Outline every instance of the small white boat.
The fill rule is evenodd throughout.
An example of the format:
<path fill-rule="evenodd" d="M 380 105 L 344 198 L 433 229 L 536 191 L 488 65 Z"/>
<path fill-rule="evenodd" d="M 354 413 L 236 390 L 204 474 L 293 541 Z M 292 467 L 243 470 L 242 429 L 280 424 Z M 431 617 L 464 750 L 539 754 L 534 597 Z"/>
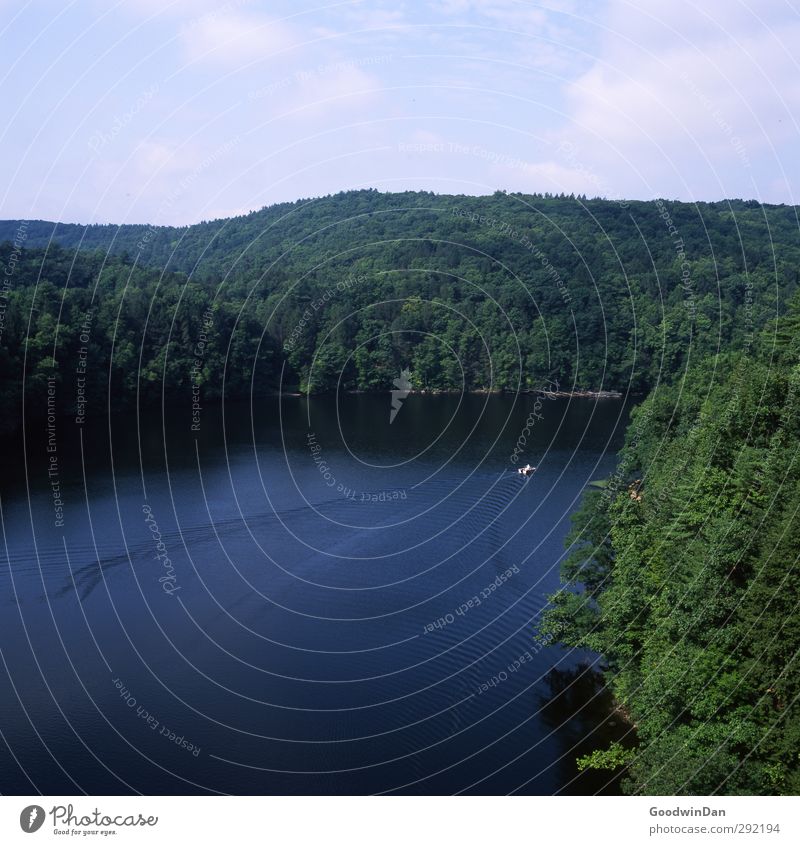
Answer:
<path fill-rule="evenodd" d="M 527 464 L 523 467 L 521 467 L 517 470 L 519 474 L 527 476 L 532 475 L 536 471 L 536 467 L 529 465 L 531 464 Z"/>

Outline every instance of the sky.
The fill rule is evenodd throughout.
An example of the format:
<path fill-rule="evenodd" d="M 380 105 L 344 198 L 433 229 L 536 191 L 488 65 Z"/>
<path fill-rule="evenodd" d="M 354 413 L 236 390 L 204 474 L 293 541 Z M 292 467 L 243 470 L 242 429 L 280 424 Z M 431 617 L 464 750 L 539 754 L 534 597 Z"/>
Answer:
<path fill-rule="evenodd" d="M 240 214 L 275 203 L 360 188 L 485 195 L 496 190 L 584 194 L 609 198 L 711 200 L 734 197 L 796 204 L 800 156 L 800 10 L 796 0 L 555 0 L 432 0 L 425 2 L 274 0 L 0 0 L 0 75 L 4 118 L 0 122 L 0 218 L 31 218 L 77 222 L 183 224 Z"/>

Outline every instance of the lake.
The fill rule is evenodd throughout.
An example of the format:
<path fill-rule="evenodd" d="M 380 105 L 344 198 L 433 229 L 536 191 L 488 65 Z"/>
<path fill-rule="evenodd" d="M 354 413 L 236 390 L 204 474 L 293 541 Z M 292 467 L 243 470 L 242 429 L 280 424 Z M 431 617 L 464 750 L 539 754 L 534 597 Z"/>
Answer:
<path fill-rule="evenodd" d="M 536 624 L 558 582 L 569 518 L 588 482 L 612 473 L 631 404 L 614 399 L 409 395 L 392 411 L 389 394 L 265 398 L 256 406 L 230 403 L 191 415 L 150 413 L 76 425 L 70 418 L 33 427 L 6 443 L 20 459 L 0 480 L 4 542 L 0 581 L 0 725 L 0 792 L 8 794 L 228 793 L 309 794 L 575 794 L 617 791 L 607 772 L 578 775 L 574 758 L 625 733 L 592 668 L 597 656 L 534 641 Z M 539 469 L 526 479 L 513 468 L 530 460 Z"/>

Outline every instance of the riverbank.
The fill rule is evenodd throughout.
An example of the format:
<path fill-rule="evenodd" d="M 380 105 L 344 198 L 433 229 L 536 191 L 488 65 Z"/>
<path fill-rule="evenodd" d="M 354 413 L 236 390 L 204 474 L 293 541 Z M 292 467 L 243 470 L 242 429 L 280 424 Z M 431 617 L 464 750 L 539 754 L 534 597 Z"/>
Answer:
<path fill-rule="evenodd" d="M 619 399 L 626 395 L 619 391 L 593 390 L 553 390 L 538 388 L 526 388 L 518 391 L 517 395 L 543 395 L 555 398 Z M 465 390 L 428 388 L 410 389 L 407 395 L 426 395 L 430 396 L 439 395 L 446 396 L 463 394 L 480 395 L 513 396 L 515 392 L 501 389 L 477 388 Z M 351 395 L 379 395 L 388 391 L 380 390 L 346 390 L 341 392 Z M 324 395 L 336 392 L 337 391 L 322 391 L 315 393 L 289 392 L 281 392 L 281 396 L 299 396 Z"/>
<path fill-rule="evenodd" d="M 182 412 L 187 406 L 187 400 L 191 403 L 191 394 L 182 400 L 174 395 L 166 396 L 160 391 L 155 394 L 140 394 L 138 407 L 130 401 L 117 400 L 116 411 L 122 413 Z M 618 391 L 592 390 L 552 390 L 536 388 L 521 390 L 515 395 L 526 396 L 544 396 L 548 398 L 598 399 L 621 399 L 626 395 Z M 227 396 L 225 401 L 250 401 L 276 397 L 296 399 L 306 399 L 317 396 L 335 395 L 336 391 L 304 392 L 294 386 L 286 390 L 266 390 L 250 396 L 234 394 Z M 497 397 L 514 397 L 514 393 L 510 391 L 481 388 L 465 390 L 423 388 L 410 390 L 408 395 L 425 396 L 490 395 Z M 6 436 L 19 431 L 22 418 L 21 409 L 0 421 L 0 434 Z M 30 424 L 39 424 L 47 416 L 41 402 L 27 401 L 25 417 Z M 108 417 L 108 404 L 104 396 L 95 405 L 95 409 L 84 406 L 82 421 Z M 55 415 L 59 421 L 74 422 L 76 408 L 68 402 L 66 410 L 62 410 Z M 389 390 L 342 390 L 343 395 L 379 396 L 387 394 Z M 201 394 L 199 402 L 202 408 L 218 407 L 224 403 L 218 395 L 204 399 Z"/>

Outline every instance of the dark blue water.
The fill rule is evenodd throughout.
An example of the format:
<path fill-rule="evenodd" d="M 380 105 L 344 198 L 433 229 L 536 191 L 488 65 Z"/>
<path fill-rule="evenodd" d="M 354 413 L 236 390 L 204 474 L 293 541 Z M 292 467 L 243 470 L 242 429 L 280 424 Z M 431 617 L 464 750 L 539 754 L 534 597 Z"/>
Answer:
<path fill-rule="evenodd" d="M 267 399 L 260 405 L 204 409 L 198 432 L 180 412 L 121 418 L 79 429 L 71 420 L 59 420 L 53 441 L 41 427 L 29 429 L 2 481 L 3 557 L 0 569 L 0 727 L 0 793 L 433 793 L 574 793 L 615 790 L 604 775 L 577 776 L 575 758 L 621 732 L 591 666 L 596 656 L 534 641 L 536 621 L 559 582 L 558 569 L 570 517 L 588 481 L 611 473 L 627 417 L 626 404 L 618 400 L 548 399 L 534 409 L 535 398 L 409 396 L 390 425 L 388 395 Z M 533 419 L 520 458 L 540 466 L 530 480 L 515 474 L 511 457 L 527 419 Z M 64 510 L 53 507 L 54 478 Z"/>

